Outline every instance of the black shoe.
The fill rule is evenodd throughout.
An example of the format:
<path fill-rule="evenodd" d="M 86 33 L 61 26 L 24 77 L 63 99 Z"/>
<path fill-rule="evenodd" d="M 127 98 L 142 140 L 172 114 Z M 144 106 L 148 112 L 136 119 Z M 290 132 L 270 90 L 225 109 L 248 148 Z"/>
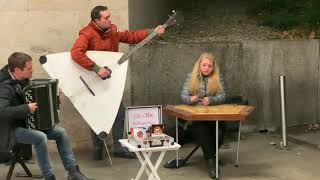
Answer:
<path fill-rule="evenodd" d="M 216 164 L 214 163 L 216 163 L 215 159 L 209 159 L 207 160 L 208 164 L 208 168 L 209 176 L 214 179 L 216 178 Z"/>
<path fill-rule="evenodd" d="M 122 158 L 133 159 L 137 158 L 135 154 L 135 153 L 127 151 L 115 151 L 114 154 L 115 157 Z"/>
<path fill-rule="evenodd" d="M 68 170 L 69 174 L 68 172 L 68 180 L 94 180 L 91 178 L 87 178 L 84 174 L 80 172 L 78 165 L 77 165 L 73 167 Z"/>
<path fill-rule="evenodd" d="M 44 178 L 46 180 L 56 180 L 55 175 L 52 175 L 52 176 Z"/>
<path fill-rule="evenodd" d="M 113 153 L 115 157 L 122 158 L 132 159 L 136 159 L 137 158 L 135 154 L 136 153 L 131 152 L 126 148 L 119 146 L 115 146 L 114 151 L 114 153 Z"/>

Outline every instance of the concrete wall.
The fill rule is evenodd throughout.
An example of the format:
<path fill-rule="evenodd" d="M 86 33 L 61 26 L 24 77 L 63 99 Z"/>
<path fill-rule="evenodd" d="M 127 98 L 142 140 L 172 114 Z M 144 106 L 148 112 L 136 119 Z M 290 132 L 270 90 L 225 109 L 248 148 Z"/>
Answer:
<path fill-rule="evenodd" d="M 186 74 L 191 71 L 193 65 L 201 52 L 208 51 L 214 53 L 221 70 L 225 77 L 227 93 L 229 95 L 241 95 L 248 99 L 251 104 L 256 107 L 252 117 L 246 124 L 246 128 L 265 129 L 272 130 L 280 126 L 280 107 L 278 77 L 280 75 L 286 75 L 287 95 L 287 123 L 291 126 L 299 124 L 317 122 L 319 97 L 318 95 L 319 87 L 318 83 L 319 79 L 319 40 L 310 41 L 306 40 L 302 41 L 288 41 L 276 40 L 274 41 L 261 41 L 227 42 L 196 43 L 184 44 L 168 43 L 151 45 L 136 54 L 131 62 L 131 73 L 132 77 L 131 90 L 131 99 L 133 105 L 142 105 L 161 104 L 163 105 L 180 103 L 179 96 Z M 165 120 L 167 124 L 172 124 L 170 118 Z"/>
<path fill-rule="evenodd" d="M 118 25 L 120 30 L 128 29 L 128 0 L 123 0 L 119 1 L 113 0 L 94 0 L 96 1 L 86 0 L 82 1 L 72 0 L 67 1 L 61 0 L 0 0 L 0 20 L 1 32 L 0 37 L 1 41 L 0 48 L 0 66 L 6 65 L 8 56 L 15 51 L 22 51 L 28 53 L 33 57 L 35 70 L 34 77 L 47 77 L 47 75 L 41 67 L 38 61 L 39 56 L 46 54 L 69 51 L 78 35 L 78 31 L 90 21 L 90 12 L 93 7 L 97 5 L 107 5 L 112 13 L 112 22 Z M 72 140 L 72 146 L 76 149 L 81 149 L 91 147 L 89 131 L 89 128 L 85 122 L 67 99 L 66 99 L 61 111 L 61 121 L 60 125 L 66 128 Z M 128 46 L 121 46 L 121 51 L 126 51 Z M 51 149 L 56 150 L 53 144 L 51 144 Z"/>
<path fill-rule="evenodd" d="M 306 123 L 313 123 L 318 121 L 318 111 L 319 65 L 319 40 L 310 41 L 306 40 L 296 41 L 248 41 L 243 43 L 243 63 L 242 67 L 245 71 L 243 81 L 245 82 L 242 86 L 242 93 L 247 96 L 250 100 L 257 108 L 255 112 L 255 118 L 257 122 L 257 126 L 260 130 L 264 128 L 271 129 L 280 126 L 280 116 L 279 75 L 286 75 L 287 105 L 287 124 L 291 126 Z"/>

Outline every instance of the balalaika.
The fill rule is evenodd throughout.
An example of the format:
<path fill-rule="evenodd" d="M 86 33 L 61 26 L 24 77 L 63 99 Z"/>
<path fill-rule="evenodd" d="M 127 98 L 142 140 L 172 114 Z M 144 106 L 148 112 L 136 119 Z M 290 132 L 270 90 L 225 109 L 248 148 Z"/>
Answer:
<path fill-rule="evenodd" d="M 53 128 L 59 121 L 58 113 L 59 107 L 59 103 L 58 92 L 59 94 L 58 85 L 58 79 L 35 79 L 30 81 L 30 85 L 23 89 L 26 96 L 26 102 L 29 103 L 33 102 L 37 102 L 38 108 L 34 113 L 35 114 L 30 114 L 27 120 L 27 124 L 28 128 L 32 129 L 43 130 L 48 130 Z"/>

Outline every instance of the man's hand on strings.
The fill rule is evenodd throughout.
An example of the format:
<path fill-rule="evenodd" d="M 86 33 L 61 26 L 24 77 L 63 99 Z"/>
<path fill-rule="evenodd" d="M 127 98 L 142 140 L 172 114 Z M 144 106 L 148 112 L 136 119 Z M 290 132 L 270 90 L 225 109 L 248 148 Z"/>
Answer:
<path fill-rule="evenodd" d="M 105 68 L 101 68 L 98 72 L 97 74 L 102 78 L 104 79 L 108 77 L 110 74 L 110 72 Z"/>
<path fill-rule="evenodd" d="M 165 28 L 161 25 L 160 25 L 156 27 L 154 31 L 155 32 L 156 32 L 158 36 L 163 34 L 165 32 Z"/>

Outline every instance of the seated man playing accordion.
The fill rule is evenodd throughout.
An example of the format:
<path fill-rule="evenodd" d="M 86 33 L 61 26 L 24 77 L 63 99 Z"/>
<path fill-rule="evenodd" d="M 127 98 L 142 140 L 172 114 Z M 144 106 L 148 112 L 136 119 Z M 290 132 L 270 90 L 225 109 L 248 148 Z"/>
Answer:
<path fill-rule="evenodd" d="M 56 180 L 52 165 L 49 158 L 47 139 L 56 141 L 60 157 L 66 170 L 68 171 L 68 180 L 88 180 L 80 171 L 70 145 L 69 138 L 65 129 L 61 127 L 55 126 L 51 129 L 43 131 L 26 128 L 26 120 L 29 114 L 35 112 L 38 108 L 36 102 L 26 104 L 26 98 L 24 92 L 22 91 L 32 74 L 32 59 L 28 54 L 20 52 L 14 52 L 8 59 L 8 64 L 0 70 L 0 132 L 2 133 L 0 137 L 0 151 L 7 151 L 11 149 L 15 142 L 34 145 L 34 146 L 39 167 L 45 180 Z"/>

